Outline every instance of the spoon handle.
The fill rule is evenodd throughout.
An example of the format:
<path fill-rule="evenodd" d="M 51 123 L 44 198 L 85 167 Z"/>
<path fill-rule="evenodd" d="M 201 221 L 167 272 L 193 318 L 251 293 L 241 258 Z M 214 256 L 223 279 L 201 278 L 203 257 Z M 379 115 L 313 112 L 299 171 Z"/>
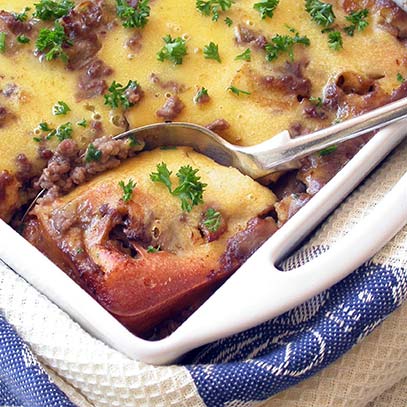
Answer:
<path fill-rule="evenodd" d="M 307 135 L 292 138 L 284 132 L 263 143 L 253 146 L 240 148 L 239 152 L 247 156 L 256 163 L 258 170 L 255 178 L 270 173 L 272 168 L 273 171 L 290 168 L 289 164 L 298 159 L 359 136 L 381 128 L 390 124 L 401 120 L 407 118 L 407 97 L 342 122 Z"/>

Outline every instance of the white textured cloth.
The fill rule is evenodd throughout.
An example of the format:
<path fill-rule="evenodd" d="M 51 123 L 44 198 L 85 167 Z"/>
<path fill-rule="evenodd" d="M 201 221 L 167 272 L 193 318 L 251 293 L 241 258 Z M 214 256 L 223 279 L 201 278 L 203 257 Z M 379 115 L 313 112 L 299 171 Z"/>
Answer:
<path fill-rule="evenodd" d="M 131 407 L 188 406 L 199 407 L 204 405 L 187 370 L 182 367 L 153 367 L 131 360 L 108 347 L 85 332 L 62 311 L 6 267 L 0 265 L 0 310 L 30 347 L 57 385 L 80 407 L 96 407 L 109 406 Z M 362 342 L 333 364 L 315 376 L 277 395 L 265 403 L 255 404 L 270 407 L 346 407 L 380 407 L 405 407 L 407 383 L 402 381 L 396 388 L 402 389 L 400 394 L 385 392 L 407 376 L 407 305 L 404 305 Z M 407 169 L 407 143 L 404 144 L 368 181 L 341 206 L 311 241 L 309 245 L 331 244 L 349 231 L 395 183 Z M 407 267 L 407 227 L 374 258 L 382 263 L 402 267 Z M 381 393 L 385 393 L 374 401 Z"/>

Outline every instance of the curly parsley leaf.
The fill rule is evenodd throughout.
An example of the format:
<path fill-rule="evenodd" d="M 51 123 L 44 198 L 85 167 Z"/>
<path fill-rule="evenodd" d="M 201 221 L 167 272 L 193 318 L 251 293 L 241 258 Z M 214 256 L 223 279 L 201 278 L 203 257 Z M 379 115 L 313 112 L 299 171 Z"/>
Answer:
<path fill-rule="evenodd" d="M 122 21 L 122 25 L 126 28 L 143 28 L 147 23 L 150 15 L 150 11 L 149 0 L 141 0 L 137 2 L 135 6 L 130 6 L 127 0 L 116 0 L 116 11 L 118 16 Z"/>
<path fill-rule="evenodd" d="M 317 107 L 322 107 L 323 105 L 323 101 L 321 97 L 317 97 L 311 96 L 309 99 L 309 101 Z"/>
<path fill-rule="evenodd" d="M 108 93 L 103 96 L 105 100 L 104 104 L 113 108 L 117 108 L 122 107 L 123 109 L 127 109 L 135 105 L 130 101 L 127 95 L 130 90 L 136 89 L 139 85 L 137 81 L 131 80 L 124 86 L 114 80 L 111 85 L 108 89 Z"/>
<path fill-rule="evenodd" d="M 34 4 L 35 9 L 34 16 L 39 19 L 46 21 L 51 20 L 55 20 L 62 17 L 66 15 L 73 9 L 75 5 L 73 1 L 69 0 L 40 0 L 40 2 Z"/>
<path fill-rule="evenodd" d="M 203 53 L 205 58 L 207 59 L 211 59 L 215 60 L 220 63 L 221 63 L 221 60 L 219 54 L 218 45 L 212 42 L 208 43 L 210 44 L 204 46 L 203 49 Z"/>
<path fill-rule="evenodd" d="M 181 201 L 181 206 L 182 210 L 187 212 L 191 212 L 193 206 L 203 203 L 203 194 L 204 190 L 207 185 L 201 182 L 200 181 L 200 177 L 196 175 L 199 171 L 198 169 L 194 169 L 189 165 L 181 167 L 176 175 L 179 181 L 179 185 L 172 193 L 173 195 L 178 197 Z"/>
<path fill-rule="evenodd" d="M 196 0 L 196 7 L 198 11 L 202 14 L 206 16 L 212 16 L 212 21 L 218 21 L 221 12 L 223 12 L 231 8 L 231 7 L 235 0 Z"/>
<path fill-rule="evenodd" d="M 205 212 L 204 217 L 203 224 L 207 229 L 210 232 L 214 233 L 218 231 L 222 221 L 222 217 L 221 213 L 212 208 L 210 208 Z"/>
<path fill-rule="evenodd" d="M 157 171 L 156 173 L 152 173 L 150 174 L 150 178 L 153 182 L 160 183 L 164 184 L 166 186 L 170 193 L 172 193 L 172 183 L 170 179 L 170 177 L 172 173 L 168 168 L 166 164 L 167 163 L 162 162 L 162 163 L 157 165 Z"/>
<path fill-rule="evenodd" d="M 68 57 L 63 50 L 63 46 L 67 45 L 68 46 L 72 45 L 72 43 L 67 37 L 64 30 L 63 26 L 59 22 L 55 22 L 54 29 L 49 29 L 45 28 L 40 30 L 36 43 L 36 47 L 38 51 L 45 53 L 45 60 L 50 61 L 59 58 L 65 63 L 68 61 Z"/>
<path fill-rule="evenodd" d="M 310 15 L 313 21 L 314 21 L 319 25 L 323 27 L 327 27 L 333 24 L 336 17 L 333 11 L 333 8 L 331 4 L 322 2 L 318 0 L 305 0 L 305 9 Z"/>
<path fill-rule="evenodd" d="M 244 90 L 242 90 L 234 86 L 230 86 L 226 89 L 232 92 L 234 94 L 238 96 L 240 96 L 240 94 L 249 95 L 252 93 Z"/>
<path fill-rule="evenodd" d="M 298 32 L 293 29 L 289 30 L 294 33 L 294 36 L 276 34 L 271 40 L 271 41 L 267 43 L 265 47 L 266 55 L 266 60 L 271 61 L 276 60 L 281 54 L 286 53 L 288 54 L 291 61 L 295 60 L 294 59 L 294 45 L 300 44 L 306 46 L 310 46 L 310 41 L 308 37 L 304 36 L 300 36 Z"/>
<path fill-rule="evenodd" d="M 329 48 L 334 49 L 332 50 L 338 51 L 343 48 L 343 41 L 341 33 L 338 31 L 333 31 L 328 33 L 328 44 Z"/>
<path fill-rule="evenodd" d="M 266 19 L 266 17 L 272 18 L 274 14 L 274 12 L 277 7 L 279 3 L 279 0 L 262 0 L 259 2 L 254 4 L 253 7 L 256 10 L 260 13 L 261 19 Z"/>
<path fill-rule="evenodd" d="M 64 124 L 63 124 L 56 129 L 55 131 L 55 135 L 60 142 L 66 139 L 71 139 L 72 137 L 73 130 L 72 123 L 68 122 Z"/>
<path fill-rule="evenodd" d="M 133 179 L 129 179 L 128 183 L 126 185 L 123 180 L 119 182 L 119 186 L 122 188 L 123 192 L 122 200 L 125 202 L 129 202 L 131 199 L 135 188 L 137 184 L 135 183 Z"/>
<path fill-rule="evenodd" d="M 93 143 L 92 143 L 88 146 L 85 157 L 85 161 L 86 163 L 95 162 L 99 162 L 102 157 L 102 152 L 95 147 Z"/>
<path fill-rule="evenodd" d="M 186 41 L 180 37 L 172 38 L 171 35 L 166 35 L 163 39 L 165 44 L 161 50 L 157 54 L 157 59 L 162 62 L 165 60 L 168 60 L 176 65 L 182 64 L 183 58 L 187 53 Z"/>
<path fill-rule="evenodd" d="M 189 165 L 181 167 L 176 175 L 178 179 L 179 183 L 178 187 L 172 190 L 172 183 L 170 179 L 172 172 L 169 171 L 167 166 L 164 162 L 157 165 L 157 172 L 150 174 L 150 179 L 155 182 L 164 184 L 172 195 L 178 197 L 181 201 L 181 207 L 183 211 L 190 212 L 194 206 L 203 203 L 203 193 L 207 185 L 201 182 L 199 176 L 197 176 L 199 169 L 194 169 Z"/>
<path fill-rule="evenodd" d="M 251 51 L 248 47 L 243 53 L 236 56 L 235 59 L 236 60 L 241 60 L 249 62 L 251 61 Z"/>
<path fill-rule="evenodd" d="M 361 9 L 363 10 L 356 11 L 346 16 L 346 20 L 350 22 L 351 24 L 350 26 L 344 27 L 344 31 L 350 36 L 354 35 L 355 30 L 361 32 L 366 29 L 366 28 L 369 24 L 370 23 L 366 20 L 369 14 L 369 13 L 368 9 Z"/>
<path fill-rule="evenodd" d="M 85 128 L 89 125 L 88 124 L 86 119 L 83 119 L 78 122 L 76 124 L 81 127 Z"/>
<path fill-rule="evenodd" d="M 59 101 L 53 106 L 52 110 L 52 114 L 56 116 L 61 115 L 65 115 L 70 111 L 71 111 L 70 107 L 64 102 L 63 101 Z"/>

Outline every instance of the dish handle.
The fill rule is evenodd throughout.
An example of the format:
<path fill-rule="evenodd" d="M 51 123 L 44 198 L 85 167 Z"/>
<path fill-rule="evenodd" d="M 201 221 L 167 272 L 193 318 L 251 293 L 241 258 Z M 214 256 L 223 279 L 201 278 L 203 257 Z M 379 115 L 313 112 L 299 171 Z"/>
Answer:
<path fill-rule="evenodd" d="M 231 335 L 262 323 L 287 311 L 327 289 L 348 275 L 379 251 L 407 222 L 407 172 L 393 188 L 364 219 L 359 222 L 345 237 L 316 258 L 293 270 L 282 272 L 275 266 L 286 250 L 286 236 L 282 235 L 282 239 L 275 239 L 272 246 L 266 245 L 261 248 L 235 273 L 234 278 L 229 280 L 181 326 L 169 337 L 161 341 L 162 350 L 161 354 L 144 355 L 144 360 L 148 360 L 152 363 L 167 363 L 189 350 L 223 337 Z M 148 353 L 148 347 L 144 350 Z"/>

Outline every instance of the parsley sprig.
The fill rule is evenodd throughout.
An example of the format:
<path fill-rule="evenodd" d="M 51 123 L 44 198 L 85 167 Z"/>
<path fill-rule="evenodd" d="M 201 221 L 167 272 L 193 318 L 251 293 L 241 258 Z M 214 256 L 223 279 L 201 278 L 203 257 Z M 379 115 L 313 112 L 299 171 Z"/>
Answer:
<path fill-rule="evenodd" d="M 220 63 L 221 63 L 221 59 L 219 54 L 218 45 L 213 42 L 208 43 L 210 44 L 204 46 L 203 49 L 203 53 L 205 58 L 208 59 L 212 59 Z"/>
<path fill-rule="evenodd" d="M 212 21 L 218 21 L 221 12 L 229 10 L 234 2 L 234 0 L 196 0 L 196 7 L 198 11 L 202 14 L 206 16 L 212 16 Z"/>
<path fill-rule="evenodd" d="M 295 34 L 293 36 L 276 34 L 265 46 L 266 56 L 266 61 L 273 61 L 277 59 L 282 53 L 287 53 L 291 61 L 295 60 L 294 59 L 294 45 L 300 44 L 305 46 L 309 46 L 310 42 L 309 38 L 305 36 L 301 36 L 295 29 L 290 28 L 290 31 Z"/>
<path fill-rule="evenodd" d="M 38 51 L 45 53 L 45 60 L 50 61 L 59 58 L 66 63 L 68 60 L 68 56 L 63 50 L 63 46 L 68 46 L 73 45 L 71 41 L 67 38 L 63 26 L 59 22 L 55 22 L 53 29 L 49 29 L 45 28 L 40 30 L 36 43 L 36 47 Z"/>
<path fill-rule="evenodd" d="M 66 15 L 73 9 L 75 5 L 73 1 L 69 0 L 40 0 L 39 3 L 34 4 L 35 8 L 34 17 L 45 21 L 54 20 L 62 17 Z"/>
<path fill-rule="evenodd" d="M 305 0 L 305 9 L 310 15 L 313 21 L 314 21 L 319 25 L 326 28 L 334 23 L 336 17 L 333 11 L 333 8 L 331 4 L 327 3 L 317 0 Z"/>
<path fill-rule="evenodd" d="M 222 221 L 222 217 L 221 213 L 212 208 L 210 208 L 205 212 L 204 217 L 203 224 L 207 229 L 210 232 L 214 233 L 218 231 Z"/>
<path fill-rule="evenodd" d="M 153 254 L 157 253 L 161 251 L 161 249 L 160 245 L 156 247 L 156 248 L 150 245 L 147 248 L 147 253 L 152 254 Z"/>
<path fill-rule="evenodd" d="M 122 21 L 122 25 L 126 28 L 143 28 L 147 23 L 150 15 L 150 11 L 149 0 L 141 0 L 135 4 L 137 6 L 130 6 L 127 0 L 116 0 L 116 10 L 117 14 Z"/>
<path fill-rule="evenodd" d="M 70 107 L 64 102 L 63 101 L 59 101 L 53 106 L 52 110 L 52 114 L 56 116 L 61 115 L 65 115 L 70 111 L 71 111 Z"/>
<path fill-rule="evenodd" d="M 123 193 L 122 200 L 127 203 L 128 202 L 131 200 L 134 190 L 137 184 L 135 183 L 133 179 L 130 178 L 127 184 L 123 183 L 125 182 L 120 180 L 119 185 L 123 191 Z"/>
<path fill-rule="evenodd" d="M 22 44 L 26 44 L 30 42 L 30 38 L 23 34 L 21 34 L 16 37 L 16 39 L 17 41 Z"/>
<path fill-rule="evenodd" d="M 279 0 L 262 0 L 259 2 L 254 4 L 253 7 L 256 10 L 260 13 L 261 19 L 266 19 L 266 17 L 272 18 L 274 14 L 274 12 L 277 7 L 279 3 Z"/>
<path fill-rule="evenodd" d="M 120 83 L 113 81 L 111 85 L 108 89 L 108 93 L 103 96 L 105 100 L 104 104 L 113 108 L 117 108 L 122 107 L 123 109 L 127 109 L 135 105 L 130 101 L 127 95 L 128 91 L 136 89 L 139 85 L 137 81 L 131 80 L 124 86 Z"/>
<path fill-rule="evenodd" d="M 368 9 L 363 9 L 354 12 L 346 16 L 346 20 L 350 22 L 352 24 L 348 25 L 350 26 L 344 27 L 344 31 L 350 36 L 353 36 L 355 31 L 356 30 L 360 32 L 364 30 L 368 26 L 369 22 L 365 19 L 368 17 L 369 13 Z"/>
<path fill-rule="evenodd" d="M 172 195 L 178 197 L 181 201 L 181 207 L 183 211 L 190 212 L 194 206 L 203 203 L 203 193 L 207 185 L 201 182 L 199 176 L 197 176 L 199 169 L 193 169 L 190 165 L 182 166 L 178 171 L 176 175 L 179 182 L 178 186 L 174 189 L 172 189 L 172 182 L 170 178 L 172 173 L 168 168 L 165 162 L 157 165 L 157 172 L 150 174 L 150 179 L 155 182 L 164 184 Z"/>
<path fill-rule="evenodd" d="M 176 65 L 182 64 L 183 58 L 187 53 L 186 41 L 180 37 L 172 38 L 171 35 L 166 35 L 163 39 L 165 44 L 161 50 L 157 54 L 157 59 L 162 62 L 165 60 L 168 60 Z"/>

